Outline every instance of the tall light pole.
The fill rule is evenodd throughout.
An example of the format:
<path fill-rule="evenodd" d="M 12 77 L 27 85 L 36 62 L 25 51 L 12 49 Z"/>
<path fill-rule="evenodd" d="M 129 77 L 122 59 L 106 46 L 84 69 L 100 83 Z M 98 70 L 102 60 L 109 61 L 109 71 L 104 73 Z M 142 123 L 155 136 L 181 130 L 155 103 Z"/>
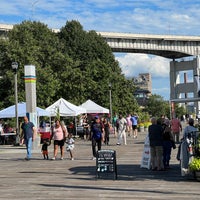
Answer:
<path fill-rule="evenodd" d="M 18 94 L 17 81 L 17 77 L 18 63 L 16 62 L 12 62 L 12 68 L 14 73 L 15 87 L 14 86 L 15 94 L 15 110 L 16 126 L 16 136 L 15 145 L 19 145 L 19 128 L 18 113 Z"/>
<path fill-rule="evenodd" d="M 110 106 L 110 121 L 112 124 L 112 85 L 113 84 L 109 83 L 109 92 Z"/>

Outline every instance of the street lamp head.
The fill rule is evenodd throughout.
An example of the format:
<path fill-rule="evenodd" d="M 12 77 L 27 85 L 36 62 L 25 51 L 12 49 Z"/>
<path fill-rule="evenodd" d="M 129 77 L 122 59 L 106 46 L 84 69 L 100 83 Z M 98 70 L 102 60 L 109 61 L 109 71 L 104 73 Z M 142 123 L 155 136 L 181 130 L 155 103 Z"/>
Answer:
<path fill-rule="evenodd" d="M 18 63 L 16 62 L 12 62 L 12 65 L 11 65 L 14 72 L 16 73 L 18 68 Z"/>
<path fill-rule="evenodd" d="M 111 90 L 112 85 L 113 84 L 109 83 L 109 87 Z"/>

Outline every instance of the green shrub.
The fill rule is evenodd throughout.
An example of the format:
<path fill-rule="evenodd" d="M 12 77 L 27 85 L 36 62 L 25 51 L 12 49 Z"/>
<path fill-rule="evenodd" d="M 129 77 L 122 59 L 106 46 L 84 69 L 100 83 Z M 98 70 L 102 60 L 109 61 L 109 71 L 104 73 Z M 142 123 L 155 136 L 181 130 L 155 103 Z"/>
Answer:
<path fill-rule="evenodd" d="M 193 158 L 193 159 L 189 164 L 189 169 L 192 171 L 200 171 L 200 158 L 198 157 L 197 157 Z"/>

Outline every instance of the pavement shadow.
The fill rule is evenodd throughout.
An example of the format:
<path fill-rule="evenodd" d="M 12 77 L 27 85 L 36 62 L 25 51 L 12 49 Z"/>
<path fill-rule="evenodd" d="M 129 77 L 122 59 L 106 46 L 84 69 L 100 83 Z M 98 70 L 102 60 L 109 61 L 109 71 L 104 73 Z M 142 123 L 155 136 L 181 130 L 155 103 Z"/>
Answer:
<path fill-rule="evenodd" d="M 113 188 L 112 186 L 110 187 L 106 187 L 106 188 L 102 186 L 86 186 L 80 185 L 82 186 L 76 185 L 70 185 L 64 184 L 66 185 L 58 184 L 38 184 L 41 186 L 45 187 L 54 188 L 58 187 L 59 188 L 63 188 L 71 190 L 71 189 L 86 190 L 104 191 L 112 191 L 121 192 L 119 191 L 124 192 L 133 192 L 131 193 L 138 192 L 142 192 L 140 193 L 149 192 L 147 193 L 151 192 L 163 194 L 171 194 L 169 193 L 173 194 L 175 192 L 162 192 L 149 189 L 151 190 L 146 189 L 148 190 L 140 189 L 142 190 L 134 189 L 136 190 L 132 189 L 119 188 Z"/>
<path fill-rule="evenodd" d="M 172 182 L 189 181 L 188 180 L 192 181 L 194 179 L 191 177 L 182 177 L 179 165 L 171 165 L 171 169 L 164 171 L 152 171 L 144 168 L 140 168 L 140 166 L 138 165 L 126 165 L 120 164 L 122 165 L 117 165 L 117 180 L 129 181 L 132 180 L 163 180 L 167 181 Z M 94 166 L 81 166 L 77 167 L 73 167 L 68 170 L 77 175 L 79 174 L 92 175 L 96 178 L 96 167 Z M 101 179 L 112 179 L 113 175 L 113 173 L 100 173 L 101 175 Z"/>
<path fill-rule="evenodd" d="M 90 190 L 94 190 L 94 191 L 99 193 L 100 192 L 110 191 L 115 192 L 121 192 L 125 193 L 125 192 L 130 194 L 132 193 L 134 197 L 135 192 L 137 192 L 139 197 L 139 195 L 140 193 L 143 197 L 145 193 L 159 194 L 164 195 L 177 195 L 181 194 L 182 196 L 182 192 L 172 191 L 161 191 L 149 188 L 134 189 L 134 188 L 129 189 L 122 186 L 116 187 L 111 185 L 110 187 L 106 186 L 105 187 L 101 185 L 102 186 L 91 185 L 93 186 L 82 185 L 64 184 L 60 184 L 51 183 L 47 184 L 37 184 L 43 187 L 47 187 L 50 191 L 52 187 L 53 188 L 57 188 L 61 189 L 62 188 L 70 191 L 75 189 L 76 190 L 86 190 L 89 192 Z M 191 194 L 190 193 L 188 190 L 188 193 L 185 193 L 186 196 Z M 197 193 L 193 193 L 193 195 L 199 195 L 198 191 Z M 120 198 L 122 198 L 121 195 Z"/>

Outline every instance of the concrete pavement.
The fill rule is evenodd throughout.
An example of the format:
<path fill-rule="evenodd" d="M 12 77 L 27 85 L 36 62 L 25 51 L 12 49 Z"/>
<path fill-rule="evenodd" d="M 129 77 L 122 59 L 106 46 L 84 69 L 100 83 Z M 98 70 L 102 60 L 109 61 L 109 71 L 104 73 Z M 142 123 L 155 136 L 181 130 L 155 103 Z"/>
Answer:
<path fill-rule="evenodd" d="M 24 147 L 0 146 L 0 200 L 14 200 L 33 200 L 40 199 L 44 200 L 81 199 L 138 199 L 148 200 L 153 199 L 166 200 L 173 199 L 180 200 L 188 199 L 193 200 L 199 199 L 200 195 L 199 187 L 200 183 L 195 180 L 191 177 L 181 177 L 179 163 L 176 159 L 177 148 L 172 151 L 171 166 L 172 168 L 167 171 L 152 171 L 140 167 L 140 165 L 146 133 L 138 133 L 138 138 L 127 137 L 128 145 L 116 146 L 117 139 L 112 136 L 110 146 L 102 146 L 102 149 L 109 149 L 116 150 L 118 179 L 114 180 L 108 177 L 100 179 L 96 179 L 95 173 L 96 167 L 96 161 L 92 160 L 91 146 L 91 142 L 76 139 L 75 154 L 75 161 L 70 161 L 68 152 L 66 152 L 64 160 L 58 160 L 54 161 L 48 160 L 43 160 L 40 149 L 34 151 L 32 161 L 24 161 L 26 151 Z M 53 145 L 51 145 L 49 150 L 51 158 L 53 154 Z"/>

